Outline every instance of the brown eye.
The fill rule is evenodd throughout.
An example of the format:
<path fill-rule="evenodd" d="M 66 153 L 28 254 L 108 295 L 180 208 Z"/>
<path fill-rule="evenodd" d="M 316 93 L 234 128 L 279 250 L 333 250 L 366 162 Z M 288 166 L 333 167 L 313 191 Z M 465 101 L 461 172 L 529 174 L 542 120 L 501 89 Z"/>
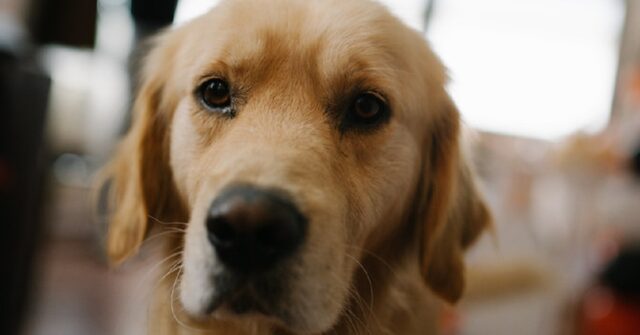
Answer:
<path fill-rule="evenodd" d="M 199 87 L 198 93 L 200 97 L 201 102 L 208 108 L 213 109 L 223 109 L 230 106 L 231 102 L 231 96 L 229 86 L 226 81 L 216 78 L 217 79 L 212 79 L 205 82 Z"/>
<path fill-rule="evenodd" d="M 389 109 L 384 99 L 377 94 L 370 92 L 359 94 L 354 100 L 351 108 L 347 115 L 346 119 L 347 125 L 354 126 L 374 126 L 386 120 L 389 115 Z"/>
<path fill-rule="evenodd" d="M 358 118 L 367 119 L 375 118 L 378 114 L 382 112 L 383 108 L 384 108 L 383 103 L 379 98 L 372 94 L 361 94 L 356 100 L 354 107 L 354 112 Z"/>

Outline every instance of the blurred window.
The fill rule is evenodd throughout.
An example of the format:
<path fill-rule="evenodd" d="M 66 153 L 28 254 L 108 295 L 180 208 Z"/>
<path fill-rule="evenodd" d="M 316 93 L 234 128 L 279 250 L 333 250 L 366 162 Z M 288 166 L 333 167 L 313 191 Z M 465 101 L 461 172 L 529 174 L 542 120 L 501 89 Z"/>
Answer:
<path fill-rule="evenodd" d="M 379 1 L 387 6 L 397 15 L 405 20 L 408 24 L 417 29 L 421 30 L 423 26 L 423 12 L 425 0 L 381 0 Z M 221 1 L 219 0 L 179 0 L 178 3 L 174 20 L 174 24 L 178 25 L 187 21 L 192 18 L 205 12 Z"/>
<path fill-rule="evenodd" d="M 452 81 L 449 88 L 468 125 L 494 132 L 553 140 L 577 131 L 593 132 L 601 129 L 608 123 L 613 97 L 618 58 L 618 41 L 623 21 L 624 1 L 612 0 L 441 0 L 436 3 L 427 35 L 434 48 L 449 68 Z"/>
<path fill-rule="evenodd" d="M 211 8 L 217 4 L 221 0 L 178 0 L 176 11 L 174 18 L 174 24 L 179 25 L 195 17 L 204 13 Z"/>

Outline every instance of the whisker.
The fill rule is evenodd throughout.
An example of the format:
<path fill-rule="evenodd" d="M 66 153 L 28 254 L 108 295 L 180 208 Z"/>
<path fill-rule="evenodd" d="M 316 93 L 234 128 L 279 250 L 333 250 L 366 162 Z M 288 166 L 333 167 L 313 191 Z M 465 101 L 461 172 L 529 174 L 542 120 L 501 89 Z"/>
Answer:
<path fill-rule="evenodd" d="M 345 244 L 347 248 L 350 248 L 364 253 L 370 256 L 381 264 L 385 266 L 393 276 L 396 279 L 400 278 L 399 277 L 393 266 L 390 264 L 383 258 L 374 252 L 364 248 L 352 245 Z"/>
<path fill-rule="evenodd" d="M 349 329 L 352 334 L 356 334 L 358 332 L 358 328 L 357 327 L 352 319 L 352 312 L 347 310 L 345 316 L 345 320 L 347 323 Z"/>
<path fill-rule="evenodd" d="M 148 218 L 152 220 L 157 223 L 165 225 L 181 225 L 185 226 L 189 223 L 177 221 L 171 222 L 166 222 L 152 216 L 153 215 L 148 215 Z"/>
<path fill-rule="evenodd" d="M 361 318 L 356 315 L 355 310 L 351 310 L 350 308 L 347 308 L 342 311 L 344 311 L 345 320 L 347 324 L 352 330 L 352 334 L 361 334 L 360 329 L 364 329 L 370 334 L 372 333 L 368 326 Z M 356 300 L 354 302 L 358 308 L 363 313 L 365 312 L 362 308 L 361 304 L 364 302 L 362 298 L 359 294 L 352 286 L 348 286 L 347 289 L 350 297 Z M 329 273 L 334 277 L 336 281 L 342 280 L 334 273 Z"/>
<path fill-rule="evenodd" d="M 180 235 L 184 235 L 185 231 L 178 230 L 174 230 L 170 228 L 165 228 L 165 231 L 160 232 L 148 237 L 144 240 L 142 245 L 145 246 L 152 244 L 151 242 L 155 241 L 159 238 L 164 236 L 165 237 L 168 235 L 173 235 L 174 233 L 176 237 L 179 237 Z"/>
<path fill-rule="evenodd" d="M 170 267 L 170 269 L 161 277 L 156 281 L 151 290 L 154 293 L 157 289 L 168 276 L 182 269 L 182 262 L 179 258 L 179 260 L 174 261 Z M 150 303 L 147 307 L 147 323 L 149 322 L 151 315 L 152 310 L 151 309 L 152 307 Z"/>
<path fill-rule="evenodd" d="M 373 286 L 373 281 L 368 271 L 361 261 L 347 252 L 346 256 L 352 259 L 359 267 L 364 274 L 368 282 L 370 301 L 367 303 L 366 301 L 354 287 L 350 287 L 349 290 L 355 300 L 356 305 L 364 315 L 368 315 L 375 323 L 377 325 L 378 329 L 384 331 L 385 328 L 373 310 L 374 300 L 375 298 Z M 395 278 L 398 278 L 396 273 L 388 262 L 378 255 L 370 251 L 363 248 L 350 245 L 345 245 L 350 248 L 361 251 L 370 255 L 387 267 Z M 365 327 L 368 332 L 371 332 L 369 328 Z"/>
<path fill-rule="evenodd" d="M 183 228 L 172 227 L 168 227 L 166 228 L 162 228 L 162 232 L 174 232 L 183 234 L 187 232 L 187 230 Z"/>
<path fill-rule="evenodd" d="M 175 251 L 179 249 L 180 248 L 176 248 L 170 255 L 162 259 L 156 263 L 143 275 L 137 291 L 141 289 L 144 282 L 149 280 L 156 270 L 161 267 L 164 263 L 174 258 L 183 254 L 183 251 Z"/>
<path fill-rule="evenodd" d="M 360 310 L 364 315 L 367 315 L 376 322 L 377 326 L 381 329 L 383 328 L 379 320 L 373 310 L 374 301 L 374 297 L 373 284 L 371 277 L 366 269 L 362 263 L 352 256 L 347 253 L 346 255 L 354 260 L 366 276 L 368 282 L 370 299 L 368 303 L 354 287 L 350 287 L 351 292 L 355 295 L 356 303 Z M 366 329 L 370 333 L 370 329 Z"/>
<path fill-rule="evenodd" d="M 370 304 L 373 305 L 374 303 L 374 298 L 373 285 L 372 280 L 367 270 L 361 262 L 353 256 L 348 253 L 345 253 L 346 256 L 350 258 L 357 264 L 364 274 L 368 282 L 370 298 Z"/>
<path fill-rule="evenodd" d="M 154 289 L 155 288 L 160 284 L 170 275 L 174 273 L 179 270 L 182 270 L 183 264 L 181 259 L 175 261 L 163 276 L 159 278 L 156 282 L 156 285 L 154 285 Z"/>
<path fill-rule="evenodd" d="M 182 268 L 180 268 L 180 270 L 174 281 L 170 295 L 169 300 L 170 298 L 170 307 L 173 319 L 175 320 L 178 325 L 188 330 L 194 331 L 202 333 L 207 331 L 206 329 L 202 329 L 193 327 L 188 325 L 179 319 L 175 311 L 174 302 L 175 302 L 174 295 L 176 287 L 178 283 L 178 281 L 182 273 Z"/>

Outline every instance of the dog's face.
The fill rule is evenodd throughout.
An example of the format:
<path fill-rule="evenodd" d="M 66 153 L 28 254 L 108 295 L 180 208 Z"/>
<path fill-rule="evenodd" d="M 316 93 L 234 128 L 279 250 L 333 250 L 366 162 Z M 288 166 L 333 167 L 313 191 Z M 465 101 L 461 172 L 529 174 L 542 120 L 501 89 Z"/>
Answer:
<path fill-rule="evenodd" d="M 489 220 L 458 151 L 458 115 L 443 89 L 446 74 L 419 34 L 404 26 L 379 5 L 362 0 L 279 0 L 275 1 L 229 0 L 199 19 L 161 36 L 146 62 L 142 87 L 135 105 L 136 119 L 114 163 L 114 193 L 118 205 L 111 225 L 108 248 L 116 262 L 136 251 L 146 234 L 149 215 L 166 221 L 187 220 L 179 288 L 181 304 L 193 316 L 223 319 L 263 319 L 295 332 L 316 333 L 330 329 L 342 315 L 355 288 L 353 278 L 363 258 L 393 241 L 404 250 L 400 254 L 413 255 L 427 284 L 443 298 L 454 301 L 462 294 L 462 252 Z"/>

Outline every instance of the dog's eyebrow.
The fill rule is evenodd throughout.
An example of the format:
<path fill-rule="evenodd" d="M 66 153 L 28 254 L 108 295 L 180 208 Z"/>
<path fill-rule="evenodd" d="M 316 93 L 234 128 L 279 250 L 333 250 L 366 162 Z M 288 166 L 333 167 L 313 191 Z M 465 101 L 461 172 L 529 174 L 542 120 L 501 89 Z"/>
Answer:
<path fill-rule="evenodd" d="M 335 72 L 328 80 L 330 84 L 329 89 L 329 95 L 327 98 L 331 105 L 337 103 L 346 98 L 350 98 L 360 93 L 369 92 L 375 92 L 383 97 L 392 105 L 396 91 L 392 76 L 378 70 L 378 68 L 367 65 L 369 64 L 358 62 L 352 62 L 344 70 Z"/>
<path fill-rule="evenodd" d="M 206 66 L 205 69 L 199 72 L 200 74 L 195 79 L 192 86 L 196 86 L 207 80 L 215 77 L 226 78 L 228 75 L 230 67 L 226 62 L 218 60 Z"/>

